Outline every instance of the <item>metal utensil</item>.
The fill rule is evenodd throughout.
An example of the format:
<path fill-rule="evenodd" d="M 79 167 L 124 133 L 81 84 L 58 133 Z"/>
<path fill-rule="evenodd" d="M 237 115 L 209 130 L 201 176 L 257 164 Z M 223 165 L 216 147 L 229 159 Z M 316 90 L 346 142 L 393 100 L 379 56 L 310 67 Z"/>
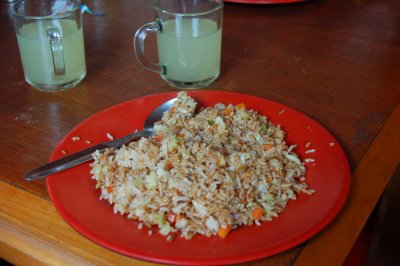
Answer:
<path fill-rule="evenodd" d="M 92 160 L 92 154 L 97 150 L 101 151 L 107 148 L 117 148 L 123 145 L 141 137 L 149 137 L 154 136 L 153 126 L 155 122 L 161 120 L 163 113 L 171 108 L 176 99 L 176 97 L 162 104 L 152 111 L 146 120 L 144 124 L 144 130 L 132 133 L 124 137 L 107 142 L 102 143 L 89 148 L 70 155 L 64 157 L 55 161 L 48 163 L 38 168 L 32 170 L 25 174 L 24 178 L 27 180 L 33 180 L 42 178 L 47 176 L 70 168 L 88 161 Z"/>

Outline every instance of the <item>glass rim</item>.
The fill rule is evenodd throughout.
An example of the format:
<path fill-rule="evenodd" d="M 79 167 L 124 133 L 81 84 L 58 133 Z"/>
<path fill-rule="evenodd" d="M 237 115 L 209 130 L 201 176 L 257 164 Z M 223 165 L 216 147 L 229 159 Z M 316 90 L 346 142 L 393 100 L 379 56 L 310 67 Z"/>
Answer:
<path fill-rule="evenodd" d="M 81 4 L 80 0 L 67 0 L 70 2 L 75 2 L 77 5 L 73 9 L 59 13 L 50 15 L 38 16 L 25 15 L 20 13 L 16 11 L 17 6 L 26 0 L 18 0 L 17 2 L 12 5 L 11 12 L 14 17 L 19 17 L 27 19 L 35 20 L 54 19 L 58 19 L 67 17 L 71 15 L 76 12 L 76 11 L 81 9 Z"/>
<path fill-rule="evenodd" d="M 153 6 L 155 10 L 164 14 L 175 16 L 188 17 L 192 17 L 206 15 L 213 13 L 223 8 L 224 4 L 225 3 L 221 0 L 214 1 L 219 4 L 215 7 L 206 11 L 191 13 L 187 13 L 173 12 L 165 10 L 159 7 L 157 4 L 161 0 L 153 0 Z"/>

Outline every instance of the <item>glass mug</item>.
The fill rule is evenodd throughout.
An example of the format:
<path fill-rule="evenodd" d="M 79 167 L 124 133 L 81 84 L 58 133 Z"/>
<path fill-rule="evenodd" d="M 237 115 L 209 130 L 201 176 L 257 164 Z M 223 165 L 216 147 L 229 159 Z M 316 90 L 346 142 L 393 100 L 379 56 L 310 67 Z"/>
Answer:
<path fill-rule="evenodd" d="M 134 38 L 134 45 L 136 57 L 141 65 L 146 68 L 155 72 L 160 73 L 162 78 L 169 84 L 175 87 L 183 89 L 200 88 L 208 85 L 218 78 L 220 71 L 222 28 L 223 6 L 223 1 L 213 0 L 153 0 L 153 7 L 156 16 L 156 20 L 144 25 L 136 31 Z M 144 40 L 149 32 L 156 32 L 158 55 L 159 63 L 150 62 L 144 55 Z"/>
<path fill-rule="evenodd" d="M 25 79 L 29 84 L 43 91 L 59 91 L 74 87 L 86 76 L 86 69 L 81 11 L 81 3 L 77 0 L 20 0 L 12 7 L 12 11 L 14 23 Z"/>

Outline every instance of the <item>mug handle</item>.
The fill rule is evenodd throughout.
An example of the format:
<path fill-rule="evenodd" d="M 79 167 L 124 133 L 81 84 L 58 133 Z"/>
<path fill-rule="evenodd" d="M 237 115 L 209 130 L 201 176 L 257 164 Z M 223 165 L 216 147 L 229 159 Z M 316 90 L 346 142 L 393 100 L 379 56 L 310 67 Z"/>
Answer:
<path fill-rule="evenodd" d="M 47 32 L 50 43 L 51 50 L 52 52 L 53 64 L 55 76 L 64 76 L 65 74 L 65 64 L 63 51 L 63 47 L 61 41 L 61 36 L 60 31 L 56 28 L 52 28 L 54 29 L 48 29 Z"/>
<path fill-rule="evenodd" d="M 150 62 L 145 55 L 144 42 L 146 37 L 148 33 L 161 31 L 161 26 L 156 22 L 151 22 L 144 25 L 137 30 L 134 37 L 134 51 L 137 58 L 140 64 L 145 68 L 160 74 L 165 73 L 164 69 L 162 65 Z"/>

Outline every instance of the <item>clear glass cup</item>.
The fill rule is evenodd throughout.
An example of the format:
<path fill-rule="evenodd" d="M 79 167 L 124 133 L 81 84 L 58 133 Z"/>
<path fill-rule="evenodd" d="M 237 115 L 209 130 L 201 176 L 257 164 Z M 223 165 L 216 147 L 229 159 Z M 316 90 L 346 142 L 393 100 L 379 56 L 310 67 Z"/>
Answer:
<path fill-rule="evenodd" d="M 13 5 L 12 10 L 13 18 L 25 79 L 29 84 L 43 91 L 57 91 L 69 89 L 77 85 L 86 76 L 86 68 L 84 48 L 83 32 L 81 12 L 81 3 L 77 0 L 21 0 Z"/>
<path fill-rule="evenodd" d="M 215 0 L 153 0 L 153 8 L 155 12 L 156 20 L 144 25 L 136 31 L 134 39 L 134 45 L 136 57 L 142 66 L 152 71 L 159 73 L 164 80 L 169 84 L 180 89 L 193 89 L 207 86 L 219 76 L 220 72 L 222 29 L 223 7 L 223 1 Z M 147 33 L 156 32 L 159 63 L 150 62 L 146 57 L 144 53 L 145 48 L 144 43 Z"/>

